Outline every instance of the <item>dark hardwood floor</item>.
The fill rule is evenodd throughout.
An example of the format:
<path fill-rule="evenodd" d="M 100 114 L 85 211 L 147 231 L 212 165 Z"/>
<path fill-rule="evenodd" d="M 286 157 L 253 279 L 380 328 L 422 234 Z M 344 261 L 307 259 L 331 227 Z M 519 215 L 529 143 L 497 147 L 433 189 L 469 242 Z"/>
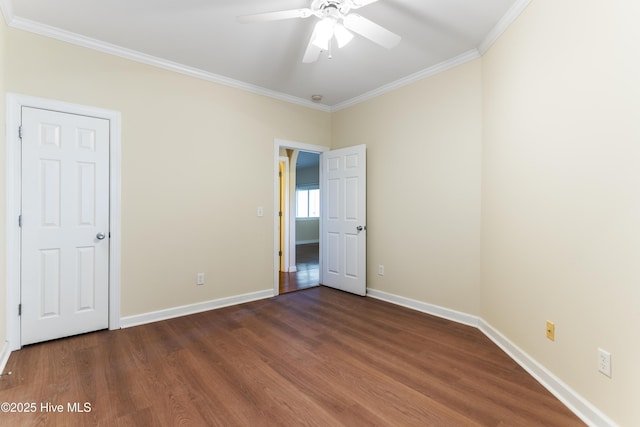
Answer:
<path fill-rule="evenodd" d="M 307 244 L 296 245 L 296 267 L 297 271 L 293 273 L 286 273 L 280 272 L 279 281 L 279 293 L 281 294 L 305 289 L 319 285 L 319 243 L 313 243 Z"/>
<path fill-rule="evenodd" d="M 449 426 L 579 426 L 583 423 L 478 330 L 374 299 L 355 296 L 322 286 L 273 298 L 112 332 L 104 331 L 25 347 L 11 355 L 6 369 L 14 374 L 0 378 L 0 402 L 36 403 L 35 413 L 0 413 L 0 425 L 23 426 Z M 90 412 L 69 413 L 68 402 L 89 403 Z M 63 412 L 45 412 L 41 404 L 63 405 Z"/>

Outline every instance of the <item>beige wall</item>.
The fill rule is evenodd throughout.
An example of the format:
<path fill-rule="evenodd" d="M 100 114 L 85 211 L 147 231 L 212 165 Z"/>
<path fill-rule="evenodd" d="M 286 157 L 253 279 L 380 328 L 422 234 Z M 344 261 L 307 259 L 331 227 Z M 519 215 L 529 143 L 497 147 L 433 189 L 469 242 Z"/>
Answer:
<path fill-rule="evenodd" d="M 319 242 L 319 219 L 304 219 L 302 220 L 295 220 L 296 228 L 296 243 L 304 243 Z"/>
<path fill-rule="evenodd" d="M 367 215 L 368 287 L 473 314 L 479 314 L 480 268 L 481 118 L 481 60 L 476 60 L 446 72 L 333 114 L 333 148 L 367 143 Z M 377 273 L 379 264 L 385 265 L 385 275 L 380 277 Z"/>
<path fill-rule="evenodd" d="M 162 70 L 14 29 L 7 29 L 6 74 L 8 91 L 116 110 L 122 112 L 122 316 L 128 316 L 198 302 L 273 288 L 273 211 L 274 137 L 320 145 L 330 145 L 330 118 L 329 114 Z M 195 287 L 196 272 L 206 272 L 206 285 Z M 256 215 L 257 206 L 263 206 L 267 215 L 261 218 Z"/>
<path fill-rule="evenodd" d="M 6 272 L 6 209 L 5 205 L 6 195 L 6 175 L 5 171 L 6 159 L 6 127 L 5 129 L 6 117 L 5 82 L 5 71 L 7 59 L 5 52 L 5 41 L 7 28 L 1 10 L 0 13 L 0 163 L 1 167 L 0 180 L 0 296 L 0 336 L 0 352 L 4 344 L 7 336 L 6 331 L 6 306 L 5 302 L 6 288 L 5 282 Z"/>
<path fill-rule="evenodd" d="M 638 54 L 640 3 L 632 1 L 564 0 L 560 1 L 534 1 L 483 58 L 484 90 L 483 191 L 483 240 L 482 317 L 561 379 L 621 425 L 640 425 L 640 186 L 640 58 Z M 599 346 L 612 353 L 613 378 L 609 379 L 596 371 L 596 350 Z M 556 322 L 556 342 L 545 339 L 545 320 Z"/>

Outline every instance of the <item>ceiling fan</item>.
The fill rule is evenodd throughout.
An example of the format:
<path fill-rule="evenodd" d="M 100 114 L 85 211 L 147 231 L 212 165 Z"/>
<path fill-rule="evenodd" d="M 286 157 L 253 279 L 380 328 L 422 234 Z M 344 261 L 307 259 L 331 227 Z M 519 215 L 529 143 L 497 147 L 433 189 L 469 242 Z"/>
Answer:
<path fill-rule="evenodd" d="M 351 41 L 354 33 L 366 38 L 381 46 L 390 49 L 396 46 L 400 42 L 401 37 L 377 24 L 351 11 L 368 5 L 379 0 L 312 0 L 309 8 L 305 8 L 247 15 L 238 17 L 238 21 L 243 23 L 272 21 L 299 18 L 307 18 L 314 16 L 320 19 L 315 26 L 303 58 L 303 62 L 310 63 L 317 61 L 322 51 L 328 51 L 331 58 L 331 43 L 334 37 L 340 49 Z"/>

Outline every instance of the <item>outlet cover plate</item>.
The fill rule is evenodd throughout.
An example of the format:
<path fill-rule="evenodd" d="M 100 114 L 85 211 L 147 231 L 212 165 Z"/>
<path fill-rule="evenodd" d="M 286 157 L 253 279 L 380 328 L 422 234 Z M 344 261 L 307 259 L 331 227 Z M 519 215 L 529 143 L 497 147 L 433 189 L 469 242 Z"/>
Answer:
<path fill-rule="evenodd" d="M 198 285 L 204 285 L 205 281 L 205 274 L 203 273 L 199 273 L 197 274 L 196 283 Z"/>
<path fill-rule="evenodd" d="M 555 341 L 555 325 L 553 322 L 549 321 L 547 321 L 546 324 L 546 336 L 549 340 L 554 341 Z"/>
<path fill-rule="evenodd" d="M 611 354 L 608 352 L 598 347 L 598 371 L 610 378 L 611 376 Z"/>

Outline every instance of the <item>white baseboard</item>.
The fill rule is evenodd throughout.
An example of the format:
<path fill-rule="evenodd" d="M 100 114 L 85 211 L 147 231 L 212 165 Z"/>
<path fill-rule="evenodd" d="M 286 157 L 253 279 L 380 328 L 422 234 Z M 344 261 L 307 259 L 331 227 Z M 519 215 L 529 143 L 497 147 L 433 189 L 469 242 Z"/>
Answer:
<path fill-rule="evenodd" d="M 4 371 L 7 363 L 11 353 L 9 341 L 5 341 L 3 346 L 1 350 L 0 351 L 0 374 L 5 372 Z"/>
<path fill-rule="evenodd" d="M 576 415 L 589 426 L 615 427 L 617 425 L 599 410 L 567 385 L 534 359 L 485 321 L 480 318 L 479 330 L 482 332 L 549 391 L 555 396 Z"/>
<path fill-rule="evenodd" d="M 480 317 L 471 315 L 442 307 L 373 289 L 367 289 L 367 296 L 436 316 L 478 328 L 484 334 L 506 353 L 577 416 L 588 425 L 594 427 L 614 427 L 617 425 L 598 409 L 568 386 L 543 366 Z"/>
<path fill-rule="evenodd" d="M 311 244 L 315 243 L 319 243 L 319 240 L 317 239 L 313 240 L 308 240 L 296 241 L 296 245 Z"/>
<path fill-rule="evenodd" d="M 197 313 L 239 304 L 273 297 L 274 293 L 273 289 L 261 291 L 197 303 L 136 315 L 121 318 L 120 323 L 122 328 L 126 328 L 155 322 Z"/>
<path fill-rule="evenodd" d="M 403 297 L 377 290 L 368 288 L 367 291 L 367 296 L 385 301 L 439 317 L 454 321 L 458 323 L 464 324 L 469 326 L 478 327 L 479 317 L 435 305 L 412 299 Z"/>

